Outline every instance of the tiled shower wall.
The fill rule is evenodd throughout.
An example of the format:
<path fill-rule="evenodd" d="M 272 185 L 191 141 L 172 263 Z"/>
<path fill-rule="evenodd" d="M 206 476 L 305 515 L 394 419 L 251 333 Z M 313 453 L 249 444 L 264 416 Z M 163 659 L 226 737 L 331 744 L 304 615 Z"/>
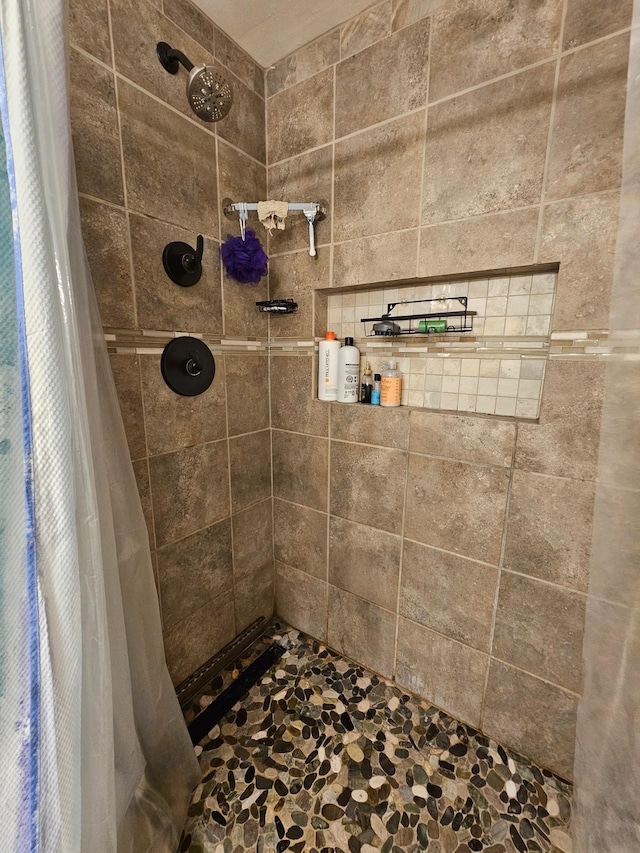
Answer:
<path fill-rule="evenodd" d="M 168 664 L 175 683 L 186 677 L 259 615 L 270 615 L 273 608 L 273 574 L 268 369 L 266 318 L 255 311 L 255 299 L 266 298 L 266 283 L 254 289 L 221 278 L 218 244 L 232 228 L 219 211 L 219 198 L 265 195 L 264 73 L 209 20 L 184 0 L 73 0 L 70 11 L 70 57 L 72 121 L 84 237 L 103 322 L 112 352 L 112 363 L 134 467 L 146 515 L 157 578 Z M 182 69 L 175 77 L 164 71 L 156 57 L 156 43 L 162 40 L 181 50 L 195 63 L 213 61 L 234 85 L 235 102 L 227 120 L 207 126 L 192 115 L 185 96 L 187 74 Z M 160 374 L 161 347 L 178 331 L 205 336 L 216 357 L 216 377 L 210 389 L 198 398 L 182 398 L 169 391 Z M 161 263 L 164 244 L 179 239 L 193 246 L 199 233 L 205 235 L 204 274 L 198 285 L 183 289 L 169 282 Z"/>
<path fill-rule="evenodd" d="M 589 562 L 604 366 L 597 353 L 553 346 L 558 338 L 605 341 L 618 215 L 630 0 L 605 5 L 592 0 L 508 3 L 504 0 L 387 0 L 279 62 L 267 75 L 268 197 L 328 199 L 329 217 L 317 225 L 318 258 L 308 258 L 305 223 L 292 222 L 270 242 L 271 296 L 296 298 L 301 311 L 272 322 L 272 344 L 310 340 L 326 329 L 326 299 L 316 291 L 428 277 L 442 277 L 560 263 L 539 423 L 408 410 L 375 410 L 314 401 L 312 357 L 273 354 L 271 372 L 277 611 L 300 627 L 566 776 L 571 776 L 576 706 L 581 684 L 580 653 Z"/>
<path fill-rule="evenodd" d="M 186 0 L 74 0 L 71 10 L 72 115 L 85 239 L 106 330 L 113 334 L 114 368 L 157 566 L 169 666 L 178 682 L 259 613 L 271 610 L 271 462 L 273 470 L 278 612 L 294 623 L 557 771 L 570 776 L 602 390 L 603 366 L 596 353 L 576 355 L 553 347 L 553 338 L 597 340 L 604 351 L 616 230 L 630 0 L 602 7 L 595 0 L 507 3 L 503 0 L 388 0 L 280 62 L 267 76 L 267 158 L 260 70 Z M 560 263 L 540 422 L 322 404 L 313 400 L 313 360 L 307 343 L 326 329 L 326 299 L 313 296 L 318 289 L 515 268 L 538 263 Z M 249 289 L 220 278 L 217 249 L 229 227 L 218 208 L 223 198 L 327 199 L 329 216 L 317 226 L 318 258 L 308 258 L 306 221 L 292 217 L 271 242 L 270 296 L 295 296 L 300 313 L 271 319 L 271 329 L 253 306 L 267 288 Z M 157 40 L 176 44 L 195 62 L 214 57 L 232 77 L 237 99 L 227 120 L 209 128 L 192 118 L 184 98 L 184 75 L 168 76 L 154 57 Z M 158 378 L 159 351 L 171 333 L 202 334 L 216 353 L 218 373 L 208 395 L 190 401 L 171 395 Z M 205 274 L 199 286 L 183 291 L 167 281 L 158 259 L 168 240 L 194 241 L 205 234 Z M 270 376 L 266 368 L 267 338 L 304 354 L 272 354 Z"/>

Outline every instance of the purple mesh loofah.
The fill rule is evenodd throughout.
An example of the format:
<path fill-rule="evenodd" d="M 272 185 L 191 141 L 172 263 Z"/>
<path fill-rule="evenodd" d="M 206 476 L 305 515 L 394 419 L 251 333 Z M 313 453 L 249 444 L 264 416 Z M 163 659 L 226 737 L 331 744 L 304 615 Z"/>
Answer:
<path fill-rule="evenodd" d="M 227 235 L 226 241 L 220 248 L 222 260 L 228 275 L 241 283 L 258 284 L 261 277 L 267 274 L 268 264 L 268 258 L 253 230 L 246 228 L 244 241 L 240 236 Z"/>

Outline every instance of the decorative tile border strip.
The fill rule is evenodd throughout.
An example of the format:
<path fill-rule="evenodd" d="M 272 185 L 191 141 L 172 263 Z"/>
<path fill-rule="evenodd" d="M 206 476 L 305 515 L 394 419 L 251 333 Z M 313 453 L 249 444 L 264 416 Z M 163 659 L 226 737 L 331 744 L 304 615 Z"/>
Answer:
<path fill-rule="evenodd" d="M 568 358 L 572 359 L 591 360 L 601 359 L 612 360 L 640 360 L 640 330 L 626 330 L 614 333 L 606 330 L 572 331 L 552 332 L 549 350 L 549 358 L 556 359 Z"/>
<path fill-rule="evenodd" d="M 374 358 L 378 357 L 422 359 L 436 356 L 444 358 L 523 358 L 527 357 L 561 359 L 565 358 L 590 360 L 620 358 L 632 360 L 640 357 L 640 332 L 630 331 L 613 336 L 606 330 L 573 330 L 553 332 L 549 338 L 506 338 L 448 336 L 446 340 L 439 336 L 433 335 L 405 342 L 400 339 L 374 339 L 356 338 L 355 343 L 363 356 Z M 319 338 L 301 340 L 288 338 L 228 337 L 213 336 L 198 332 L 177 332 L 154 330 L 108 329 L 104 335 L 109 353 L 159 354 L 172 338 L 188 335 L 204 340 L 216 355 L 229 354 L 313 355 L 317 350 Z"/>
<path fill-rule="evenodd" d="M 269 350 L 268 338 L 248 337 L 247 338 L 214 336 L 198 332 L 178 332 L 151 330 L 140 330 L 110 329 L 105 331 L 105 340 L 107 344 L 107 349 L 110 354 L 125 354 L 156 355 L 161 354 L 166 344 L 172 339 L 188 335 L 203 340 L 210 348 L 214 355 L 218 356 L 226 354 L 267 355 Z"/>

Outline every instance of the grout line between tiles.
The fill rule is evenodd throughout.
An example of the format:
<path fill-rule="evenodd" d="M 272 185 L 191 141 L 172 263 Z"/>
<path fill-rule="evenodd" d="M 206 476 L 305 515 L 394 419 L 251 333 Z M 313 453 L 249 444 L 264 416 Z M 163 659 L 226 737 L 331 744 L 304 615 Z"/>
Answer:
<path fill-rule="evenodd" d="M 488 640 L 488 649 L 489 657 L 482 694 L 480 713 L 480 727 L 484 722 L 484 716 L 487 699 L 487 694 L 493 647 L 501 583 L 502 570 L 506 548 L 508 522 L 515 465 L 518 434 L 518 427 L 516 424 L 513 441 L 511 460 L 503 520 L 500 554 L 498 562 L 498 570 L 495 595 L 494 600 Z"/>
<path fill-rule="evenodd" d="M 332 409 L 329 405 L 328 418 L 328 436 L 327 471 L 327 493 L 326 497 L 327 501 L 326 536 L 326 565 L 325 570 L 326 592 L 326 605 L 325 634 L 328 643 L 329 637 L 329 616 L 330 604 L 329 600 L 330 570 L 330 553 L 331 543 L 330 539 L 331 497 L 331 472 L 332 424 Z"/>
<path fill-rule="evenodd" d="M 547 139 L 540 194 L 540 205 L 534 250 L 534 264 L 538 261 L 541 247 L 542 233 L 545 210 L 545 199 L 549 174 L 554 133 L 554 125 L 559 86 L 563 39 L 568 0 L 564 0 L 559 35 L 559 48 L 556 65 Z"/>
<path fill-rule="evenodd" d="M 272 394 L 272 362 L 271 353 L 268 351 L 267 358 L 268 388 L 269 428 L 270 462 L 271 476 L 271 528 L 272 540 L 271 544 L 272 564 L 272 579 L 273 609 L 274 615 L 277 611 L 276 602 L 275 537 L 275 505 L 274 472 L 273 437 Z"/>
<path fill-rule="evenodd" d="M 524 669 L 506 660 L 491 655 L 485 651 L 441 632 L 429 626 L 423 624 L 407 617 L 403 617 L 413 624 L 425 630 L 442 637 L 451 642 L 469 649 L 487 658 L 489 662 L 494 660 L 507 666 L 515 670 L 538 680 L 554 688 L 579 698 L 580 694 L 564 686 L 537 674 Z M 428 698 L 421 697 L 427 702 L 432 704 Z M 480 731 L 485 732 L 481 724 Z"/>
<path fill-rule="evenodd" d="M 236 570 L 234 540 L 232 485 L 231 464 L 231 450 L 229 434 L 228 383 L 228 372 L 227 368 L 226 357 L 223 357 L 224 371 L 224 392 L 225 426 L 227 451 L 228 473 L 230 534 L 232 570 L 231 575 L 231 586 L 233 605 L 233 614 L 234 636 L 238 633 L 236 615 L 237 617 L 236 598 Z"/>
<path fill-rule="evenodd" d="M 424 118 L 423 137 L 422 169 L 420 193 L 418 216 L 418 221 L 416 255 L 416 276 L 419 276 L 422 241 L 422 214 L 424 203 L 424 198 L 426 179 L 426 156 L 428 136 L 428 120 L 429 108 L 428 108 L 431 79 L 431 64 L 433 33 L 434 28 L 433 19 L 430 19 L 429 30 L 429 38 L 427 52 L 428 73 L 427 76 L 427 90 L 424 108 L 425 112 Z"/>
<path fill-rule="evenodd" d="M 402 574 L 404 554 L 405 532 L 405 523 L 409 486 L 409 473 L 410 455 L 407 451 L 405 462 L 405 480 L 403 496 L 403 503 L 400 533 L 400 549 L 398 573 L 398 582 L 395 613 L 395 627 L 392 670 L 392 676 L 394 680 L 396 679 L 398 646 L 399 633 L 400 623 L 400 605 L 402 589 Z M 411 420 L 407 425 L 408 444 L 410 440 Z"/>

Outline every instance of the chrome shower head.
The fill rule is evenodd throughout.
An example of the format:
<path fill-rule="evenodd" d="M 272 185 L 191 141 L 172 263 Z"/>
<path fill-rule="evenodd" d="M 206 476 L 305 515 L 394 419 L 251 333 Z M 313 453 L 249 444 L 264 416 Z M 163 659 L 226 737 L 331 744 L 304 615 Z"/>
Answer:
<path fill-rule="evenodd" d="M 172 48 L 166 42 L 159 42 L 157 46 L 157 54 L 160 62 L 169 73 L 176 74 L 181 63 L 189 73 L 187 84 L 187 98 L 194 113 L 201 119 L 208 122 L 216 122 L 227 116 L 233 101 L 233 92 L 230 83 L 211 65 L 194 66 L 182 52 Z"/>
<path fill-rule="evenodd" d="M 230 85 L 226 79 L 218 73 L 214 66 L 205 65 L 195 67 L 191 70 L 187 84 L 187 97 L 193 111 L 200 119 L 210 122 L 217 122 L 228 114 L 233 101 L 233 93 Z"/>

